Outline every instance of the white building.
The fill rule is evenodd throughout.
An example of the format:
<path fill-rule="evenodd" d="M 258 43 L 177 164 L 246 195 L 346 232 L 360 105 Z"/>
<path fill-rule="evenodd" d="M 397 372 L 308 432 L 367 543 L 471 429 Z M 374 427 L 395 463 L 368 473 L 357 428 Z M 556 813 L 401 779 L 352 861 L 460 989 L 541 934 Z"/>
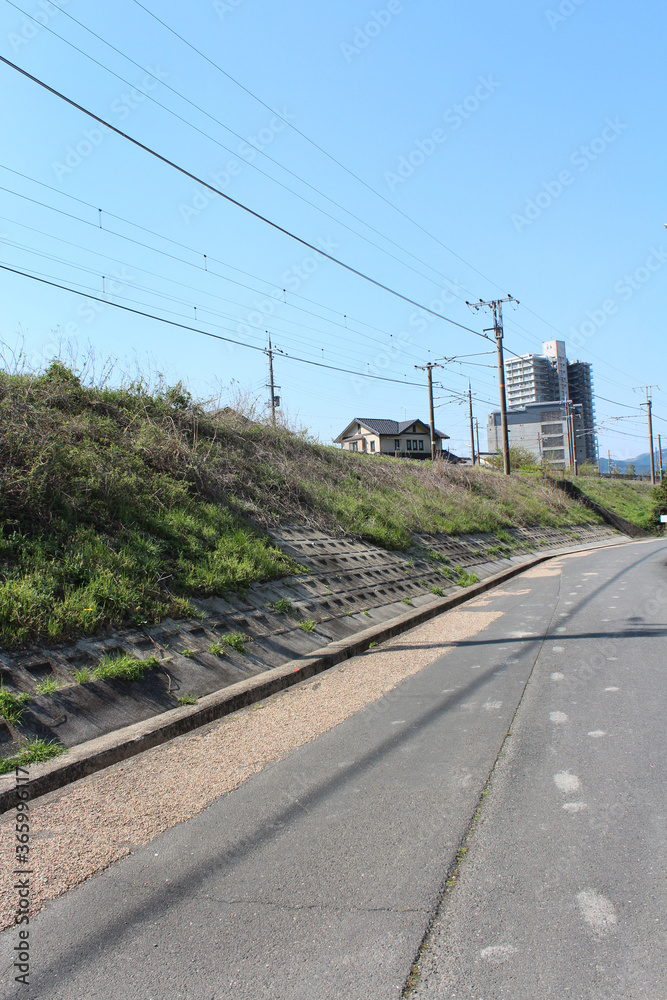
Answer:
<path fill-rule="evenodd" d="M 533 403 L 507 411 L 509 447 L 520 447 L 533 454 L 539 463 L 545 462 L 555 469 L 571 468 L 574 464 L 575 442 L 577 463 L 586 462 L 586 438 L 583 433 L 584 419 L 582 407 L 568 402 L 550 401 L 541 403 Z M 489 414 L 487 427 L 488 447 L 490 452 L 502 452 L 502 435 L 500 410 Z"/>

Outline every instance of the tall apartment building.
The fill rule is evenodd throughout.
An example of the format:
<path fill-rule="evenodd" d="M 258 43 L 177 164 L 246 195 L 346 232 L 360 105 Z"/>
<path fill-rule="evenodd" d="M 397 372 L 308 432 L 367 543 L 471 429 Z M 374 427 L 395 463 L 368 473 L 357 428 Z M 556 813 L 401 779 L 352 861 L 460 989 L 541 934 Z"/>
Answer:
<path fill-rule="evenodd" d="M 507 404 L 510 409 L 525 406 L 532 403 L 552 401 L 560 399 L 557 375 L 551 362 L 545 356 L 531 354 L 518 358 L 507 359 L 505 363 Z"/>
<path fill-rule="evenodd" d="M 519 358 L 509 358 L 506 362 L 506 383 L 507 405 L 510 410 L 519 409 L 539 403 L 556 403 L 563 404 L 568 400 L 577 407 L 581 408 L 582 420 L 577 432 L 583 438 L 576 449 L 579 461 L 580 443 L 583 447 L 583 460 L 595 462 L 597 458 L 595 431 L 595 410 L 593 400 L 592 371 L 590 364 L 580 361 L 568 362 L 564 341 L 554 340 L 543 343 L 543 355 L 529 354 Z"/>
<path fill-rule="evenodd" d="M 595 463 L 597 459 L 597 454 L 595 428 L 595 409 L 593 395 L 592 370 L 590 363 L 575 361 L 567 364 L 567 373 L 569 397 L 573 404 L 581 406 L 583 415 L 583 427 L 582 432 L 585 442 L 585 452 L 587 461 Z"/>
<path fill-rule="evenodd" d="M 556 373 L 558 389 L 558 394 L 557 398 L 561 401 L 568 399 L 568 363 L 566 355 L 565 343 L 562 341 L 555 340 L 543 343 L 543 347 L 544 355 L 552 365 Z"/>

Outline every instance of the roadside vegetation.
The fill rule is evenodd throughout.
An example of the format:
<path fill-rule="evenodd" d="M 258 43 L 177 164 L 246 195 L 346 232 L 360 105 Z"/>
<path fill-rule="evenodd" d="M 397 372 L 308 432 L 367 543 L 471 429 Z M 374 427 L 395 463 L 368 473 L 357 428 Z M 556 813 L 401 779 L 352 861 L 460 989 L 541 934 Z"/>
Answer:
<path fill-rule="evenodd" d="M 657 491 L 649 482 L 620 479 L 609 479 L 598 477 L 596 469 L 592 475 L 580 475 L 570 479 L 584 495 L 618 515 L 646 530 L 654 530 L 656 525 L 654 515 Z"/>
<path fill-rule="evenodd" d="M 42 739 L 36 739 L 31 741 L 18 753 L 10 757 L 0 759 L 0 775 L 13 773 L 17 767 L 25 767 L 31 764 L 47 761 L 66 752 L 66 748 L 55 741 L 46 741 Z"/>
<path fill-rule="evenodd" d="M 212 411 L 206 404 L 195 401 L 182 385 L 149 387 L 140 380 L 117 387 L 89 384 L 58 360 L 40 374 L 0 374 L 0 646 L 18 648 L 35 641 L 53 642 L 96 633 L 109 626 L 154 624 L 167 616 L 194 616 L 193 598 L 215 596 L 301 571 L 299 566 L 272 544 L 265 531 L 280 523 L 308 524 L 334 534 L 352 535 L 389 549 L 408 551 L 414 544 L 413 534 L 492 532 L 519 525 L 570 526 L 597 520 L 587 509 L 537 478 L 505 477 L 487 469 L 474 469 L 354 455 L 311 441 L 306 434 L 248 419 L 231 409 Z"/>

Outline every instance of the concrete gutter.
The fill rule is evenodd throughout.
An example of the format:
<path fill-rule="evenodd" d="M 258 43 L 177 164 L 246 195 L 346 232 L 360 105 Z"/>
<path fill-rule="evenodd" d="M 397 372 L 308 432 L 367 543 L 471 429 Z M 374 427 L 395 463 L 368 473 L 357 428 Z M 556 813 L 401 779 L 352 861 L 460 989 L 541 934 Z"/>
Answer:
<path fill-rule="evenodd" d="M 380 643 L 415 627 L 474 598 L 537 565 L 569 553 L 631 543 L 624 539 L 614 542 L 561 548 L 527 560 L 502 571 L 456 594 L 442 598 L 423 608 L 412 610 L 386 623 L 379 624 L 307 655 L 203 697 L 195 705 L 174 709 L 74 747 L 53 761 L 30 765 L 30 778 L 20 783 L 31 799 L 44 795 L 121 761 L 125 760 L 262 700 L 368 650 L 371 643 Z M 15 774 L 0 776 L 0 814 L 14 807 L 18 800 Z"/>

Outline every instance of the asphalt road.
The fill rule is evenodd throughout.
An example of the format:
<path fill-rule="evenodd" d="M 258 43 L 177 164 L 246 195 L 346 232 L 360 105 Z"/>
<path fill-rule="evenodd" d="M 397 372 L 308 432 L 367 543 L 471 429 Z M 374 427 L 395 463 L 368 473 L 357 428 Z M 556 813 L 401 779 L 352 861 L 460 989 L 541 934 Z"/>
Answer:
<path fill-rule="evenodd" d="M 413 996 L 427 998 L 626 1000 L 665 1000 L 663 919 L 664 903 L 664 682 L 667 605 L 667 547 L 663 541 L 614 547 L 562 560 L 562 571 L 517 578 L 485 596 L 482 610 L 502 612 L 496 621 L 334 729 L 269 766 L 199 814 L 48 906 L 31 921 L 31 986 L 16 987 L 11 968 L 16 929 L 0 936 L 0 996 L 48 1000 L 260 1000 L 399 999 L 429 926 Z M 467 849 L 452 887 L 442 892 L 461 844 Z"/>

